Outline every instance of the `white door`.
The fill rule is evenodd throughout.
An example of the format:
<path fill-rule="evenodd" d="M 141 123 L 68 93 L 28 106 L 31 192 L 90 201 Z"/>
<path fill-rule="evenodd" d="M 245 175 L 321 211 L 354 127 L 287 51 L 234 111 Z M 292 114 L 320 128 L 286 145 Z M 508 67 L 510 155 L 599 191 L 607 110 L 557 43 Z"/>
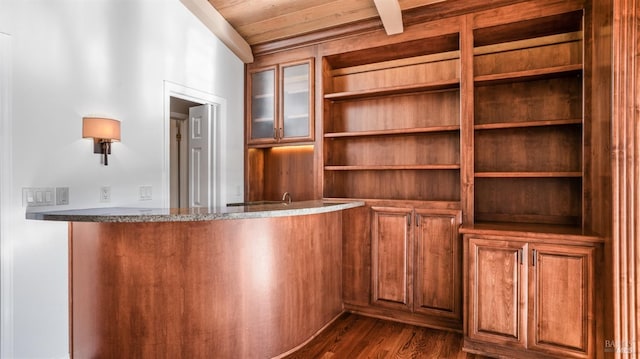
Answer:
<path fill-rule="evenodd" d="M 189 130 L 188 142 L 189 164 L 189 207 L 210 207 L 214 206 L 215 200 L 215 185 L 214 180 L 215 178 L 213 160 L 214 159 L 215 117 L 214 107 L 210 103 L 199 106 L 189 108 Z"/>

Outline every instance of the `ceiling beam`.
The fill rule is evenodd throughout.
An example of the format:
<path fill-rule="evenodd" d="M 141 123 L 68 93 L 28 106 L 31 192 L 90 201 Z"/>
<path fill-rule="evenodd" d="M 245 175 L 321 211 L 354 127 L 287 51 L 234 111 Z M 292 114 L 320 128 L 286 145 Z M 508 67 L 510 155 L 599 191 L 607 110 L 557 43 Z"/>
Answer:
<path fill-rule="evenodd" d="M 388 35 L 398 34 L 403 32 L 403 28 L 402 13 L 398 0 L 374 0 L 375 5 L 382 21 L 384 27 L 387 34 Z"/>
<path fill-rule="evenodd" d="M 206 0 L 179 0 L 217 37 L 237 56 L 245 63 L 251 63 L 255 60 L 250 46 L 219 12 Z"/>

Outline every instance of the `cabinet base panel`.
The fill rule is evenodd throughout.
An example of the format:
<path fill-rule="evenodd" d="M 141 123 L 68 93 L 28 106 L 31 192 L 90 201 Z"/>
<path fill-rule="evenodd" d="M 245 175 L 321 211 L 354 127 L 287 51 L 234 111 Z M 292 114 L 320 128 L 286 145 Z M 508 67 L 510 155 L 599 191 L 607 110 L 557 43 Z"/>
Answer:
<path fill-rule="evenodd" d="M 477 342 L 465 337 L 463 343 L 462 350 L 469 353 L 503 359 L 510 359 L 514 358 L 523 359 L 550 359 L 583 358 L 587 358 L 587 355 L 582 356 L 578 355 L 572 355 L 568 353 L 553 355 L 545 353 L 530 351 L 523 348 L 522 349 L 505 347 L 498 344 L 492 343 Z"/>
<path fill-rule="evenodd" d="M 421 315 L 381 308 L 374 308 L 376 307 L 349 304 L 345 303 L 344 306 L 344 310 L 351 313 L 375 318 L 388 320 L 402 323 L 442 330 L 451 331 L 458 333 L 462 333 L 462 321 L 452 319 Z"/>

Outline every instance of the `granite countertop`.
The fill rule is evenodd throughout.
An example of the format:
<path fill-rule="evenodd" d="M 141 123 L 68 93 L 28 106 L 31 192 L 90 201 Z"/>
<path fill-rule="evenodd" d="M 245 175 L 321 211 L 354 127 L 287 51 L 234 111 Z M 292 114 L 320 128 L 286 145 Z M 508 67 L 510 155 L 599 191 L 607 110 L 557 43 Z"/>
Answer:
<path fill-rule="evenodd" d="M 201 208 L 148 208 L 114 207 L 51 211 L 27 211 L 26 219 L 39 220 L 77 222 L 117 222 L 121 223 L 132 222 L 167 222 L 220 220 L 277 217 L 315 214 L 336 211 L 363 206 L 365 202 L 357 201 L 336 201 L 315 200 L 287 203 L 276 203 L 228 206 L 229 207 Z"/>

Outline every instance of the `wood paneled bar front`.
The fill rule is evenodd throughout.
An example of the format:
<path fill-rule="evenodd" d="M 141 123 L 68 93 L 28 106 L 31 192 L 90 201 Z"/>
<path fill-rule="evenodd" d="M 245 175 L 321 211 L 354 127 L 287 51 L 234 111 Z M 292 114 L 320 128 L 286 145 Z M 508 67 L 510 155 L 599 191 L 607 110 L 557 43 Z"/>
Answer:
<path fill-rule="evenodd" d="M 341 272 L 342 210 L 362 205 L 362 203 L 330 203 L 322 201 L 300 202 L 201 210 L 142 210 L 117 208 L 70 211 L 27 213 L 29 219 L 69 221 L 70 342 L 72 358 L 269 358 L 281 356 L 302 345 L 342 313 Z"/>

